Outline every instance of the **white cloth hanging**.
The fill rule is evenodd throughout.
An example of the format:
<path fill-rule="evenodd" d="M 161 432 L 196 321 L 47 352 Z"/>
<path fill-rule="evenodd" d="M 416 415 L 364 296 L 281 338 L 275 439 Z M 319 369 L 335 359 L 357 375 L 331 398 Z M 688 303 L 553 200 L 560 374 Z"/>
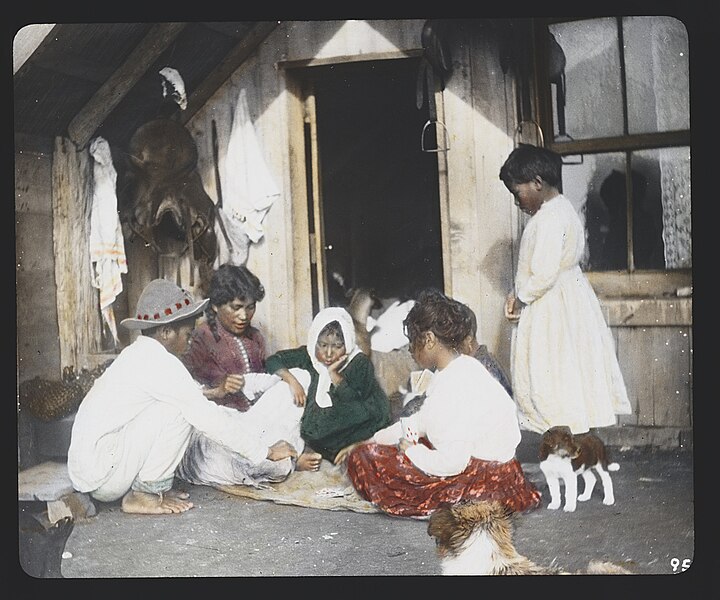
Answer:
<path fill-rule="evenodd" d="M 99 303 L 102 314 L 117 344 L 118 338 L 112 303 L 122 291 L 122 283 L 121 274 L 128 272 L 121 226 L 117 210 L 116 182 L 117 174 L 112 162 L 112 158 L 109 144 L 103 137 L 97 137 L 92 141 L 89 150 L 93 159 L 92 204 L 90 224 L 90 237 L 89 241 L 91 261 L 94 266 L 92 277 L 92 285 L 99 289 Z"/>
<path fill-rule="evenodd" d="M 246 90 L 242 88 L 239 93 L 238 101 L 235 109 L 233 123 L 224 164 L 224 175 L 223 188 L 224 192 L 223 209 L 227 216 L 239 223 L 241 229 L 254 244 L 264 236 L 262 221 L 273 203 L 281 194 L 273 180 L 261 150 L 253 123 L 250 117 L 247 100 Z"/>
<path fill-rule="evenodd" d="M 187 107 L 187 99 L 184 82 L 180 74 L 176 69 L 170 67 L 166 67 L 158 71 L 162 78 L 163 97 L 171 97 L 180 107 L 184 111 Z"/>
<path fill-rule="evenodd" d="M 380 352 L 390 352 L 394 350 L 399 349 L 410 343 L 403 330 L 403 322 L 414 305 L 414 300 L 409 300 L 402 303 L 399 300 L 394 302 L 376 319 L 369 318 L 367 326 L 368 331 L 372 331 L 371 336 L 371 349 Z"/>
<path fill-rule="evenodd" d="M 217 217 L 214 225 L 217 242 L 217 254 L 213 266 L 216 270 L 221 264 L 231 264 L 237 266 L 245 266 L 247 262 L 249 254 L 250 239 L 244 230 L 242 222 L 230 216 L 221 207 L 217 207 Z M 222 228 L 224 225 L 224 232 Z"/>

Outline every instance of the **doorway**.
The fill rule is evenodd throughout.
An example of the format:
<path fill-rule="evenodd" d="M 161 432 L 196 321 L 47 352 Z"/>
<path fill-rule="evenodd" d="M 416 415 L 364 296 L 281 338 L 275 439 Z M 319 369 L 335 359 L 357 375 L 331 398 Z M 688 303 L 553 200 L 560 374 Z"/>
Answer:
<path fill-rule="evenodd" d="M 313 312 L 327 305 L 347 305 L 346 292 L 352 288 L 369 287 L 382 299 L 406 299 L 414 297 L 421 288 L 433 287 L 443 290 L 443 270 L 438 161 L 437 153 L 424 151 L 420 140 L 428 118 L 427 101 L 418 110 L 416 102 L 416 83 L 419 65 L 418 59 L 404 58 L 311 67 L 307 90 L 312 98 L 306 128 L 306 158 L 308 187 L 318 187 L 308 192 L 308 217 L 313 251 Z"/>

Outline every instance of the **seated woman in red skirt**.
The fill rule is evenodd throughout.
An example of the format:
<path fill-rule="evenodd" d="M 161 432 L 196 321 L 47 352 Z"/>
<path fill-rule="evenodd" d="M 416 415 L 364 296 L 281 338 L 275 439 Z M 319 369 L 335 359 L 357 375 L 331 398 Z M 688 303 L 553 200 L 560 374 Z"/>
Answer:
<path fill-rule="evenodd" d="M 539 506 L 541 494 L 525 476 L 515 453 L 521 438 L 515 403 L 503 387 L 477 359 L 463 354 L 457 350 L 470 332 L 471 324 L 463 305 L 437 291 L 422 292 L 404 322 L 412 356 L 421 367 L 435 371 L 420 409 L 408 419 L 403 419 L 377 432 L 369 440 L 346 447 L 336 458 L 335 463 L 347 459 L 347 473 L 359 494 L 387 513 L 400 516 L 426 517 L 441 506 L 451 505 L 461 500 L 497 500 L 519 513 Z"/>

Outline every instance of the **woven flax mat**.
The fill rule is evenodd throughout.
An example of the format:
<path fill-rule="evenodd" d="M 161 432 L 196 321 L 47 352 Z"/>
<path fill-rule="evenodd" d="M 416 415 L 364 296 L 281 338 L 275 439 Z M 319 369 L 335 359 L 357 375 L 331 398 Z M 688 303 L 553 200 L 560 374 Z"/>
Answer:
<path fill-rule="evenodd" d="M 324 459 L 319 471 L 294 471 L 283 483 L 265 484 L 261 487 L 241 485 L 215 485 L 216 489 L 233 495 L 260 500 L 272 501 L 276 503 L 329 510 L 344 510 L 363 513 L 373 513 L 380 512 L 378 508 L 358 495 L 344 471 L 344 466 L 336 466 Z"/>

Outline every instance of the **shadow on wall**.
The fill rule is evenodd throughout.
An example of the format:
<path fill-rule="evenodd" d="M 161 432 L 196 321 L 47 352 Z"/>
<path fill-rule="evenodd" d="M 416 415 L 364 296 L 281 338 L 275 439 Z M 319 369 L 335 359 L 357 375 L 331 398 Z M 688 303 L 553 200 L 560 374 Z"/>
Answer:
<path fill-rule="evenodd" d="M 509 291 L 513 289 L 514 276 L 513 253 L 513 247 L 511 238 L 507 238 L 496 241 L 487 252 L 481 264 L 481 269 L 490 285 L 500 296 L 502 302 Z M 502 312 L 504 307 L 500 303 L 497 308 L 501 326 L 497 330 L 495 339 L 478 339 L 480 343 L 488 345 L 506 373 L 510 376 L 510 361 L 511 327 L 506 322 Z M 487 338 L 486 333 L 479 337 Z M 483 295 L 488 294 L 483 289 Z M 481 294 L 481 289 L 476 292 Z"/>
<path fill-rule="evenodd" d="M 504 297 L 512 288 L 514 279 L 513 266 L 511 260 L 513 250 L 512 247 L 512 240 L 508 239 L 497 240 L 490 248 L 482 262 L 482 271 L 494 289 L 498 291 Z M 508 263 L 508 268 L 497 268 L 504 263 Z"/>

